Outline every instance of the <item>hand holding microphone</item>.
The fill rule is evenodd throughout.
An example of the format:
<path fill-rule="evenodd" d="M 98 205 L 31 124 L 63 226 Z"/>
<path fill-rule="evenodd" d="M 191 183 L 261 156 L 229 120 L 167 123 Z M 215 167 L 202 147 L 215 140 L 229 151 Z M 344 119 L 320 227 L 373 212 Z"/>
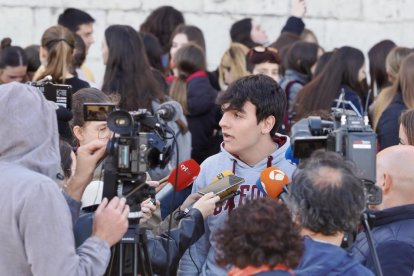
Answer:
<path fill-rule="evenodd" d="M 200 167 L 197 162 L 192 159 L 181 162 L 177 167 L 173 169 L 168 177 L 164 178 L 159 181 L 159 186 L 163 186 L 155 196 L 156 200 L 161 200 L 175 190 L 177 192 L 183 190 L 192 184 L 198 175 L 200 171 Z M 178 167 L 178 175 L 177 173 L 177 169 Z"/>
<path fill-rule="evenodd" d="M 209 192 L 203 196 L 197 201 L 195 203 L 192 207 L 197 209 L 201 212 L 204 219 L 210 215 L 213 214 L 215 207 L 216 209 L 216 204 L 220 199 L 220 197 L 216 195 L 212 192 Z"/>

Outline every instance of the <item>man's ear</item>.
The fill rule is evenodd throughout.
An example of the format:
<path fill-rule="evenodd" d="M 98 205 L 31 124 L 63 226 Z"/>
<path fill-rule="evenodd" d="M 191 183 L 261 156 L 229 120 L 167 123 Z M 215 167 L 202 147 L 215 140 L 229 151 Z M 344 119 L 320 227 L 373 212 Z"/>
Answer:
<path fill-rule="evenodd" d="M 262 134 L 266 134 L 270 133 L 276 122 L 275 116 L 271 115 L 266 118 L 262 120 Z"/>
<path fill-rule="evenodd" d="M 380 183 L 382 190 L 383 194 L 388 194 L 391 190 L 393 185 L 393 181 L 390 174 L 386 173 L 383 174 L 383 179 L 382 183 Z"/>
<path fill-rule="evenodd" d="M 82 127 L 76 125 L 76 126 L 72 127 L 74 128 L 72 129 L 75 137 L 79 142 L 84 140 L 84 136 Z"/>

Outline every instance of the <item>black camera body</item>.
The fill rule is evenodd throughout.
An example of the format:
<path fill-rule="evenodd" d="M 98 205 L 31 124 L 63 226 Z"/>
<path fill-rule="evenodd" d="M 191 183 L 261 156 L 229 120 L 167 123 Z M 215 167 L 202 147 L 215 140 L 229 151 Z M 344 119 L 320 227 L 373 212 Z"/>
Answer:
<path fill-rule="evenodd" d="M 340 153 L 345 159 L 353 161 L 359 170 L 360 176 L 365 188 L 367 197 L 367 204 L 372 205 L 381 203 L 382 199 L 381 190 L 375 186 L 376 178 L 376 154 L 377 150 L 376 135 L 368 123 L 366 119 L 356 115 L 355 112 L 339 108 L 334 108 L 332 114 L 333 121 L 327 121 L 323 120 L 319 117 L 309 117 L 301 120 L 292 126 L 292 131 L 291 140 L 293 155 L 296 158 L 308 158 L 314 150 L 323 149 Z"/>
<path fill-rule="evenodd" d="M 51 77 L 47 76 L 44 80 L 38 81 L 28 82 L 28 84 L 37 88 L 41 91 L 47 100 L 55 102 L 58 105 L 62 106 L 67 109 L 71 111 L 72 93 L 72 85 L 57 84 L 53 83 Z"/>
<path fill-rule="evenodd" d="M 140 110 L 132 112 L 128 112 L 123 110 L 114 110 L 107 117 L 108 128 L 116 134 L 108 141 L 107 148 L 108 155 L 105 160 L 104 169 L 104 178 L 103 197 L 110 199 L 115 196 L 126 196 L 130 205 L 141 202 L 143 198 L 154 195 L 154 191 L 144 184 L 146 180 L 148 171 L 156 167 L 164 168 L 168 163 L 171 157 L 171 146 L 167 144 L 168 135 L 169 131 L 167 126 L 158 118 L 145 110 Z"/>

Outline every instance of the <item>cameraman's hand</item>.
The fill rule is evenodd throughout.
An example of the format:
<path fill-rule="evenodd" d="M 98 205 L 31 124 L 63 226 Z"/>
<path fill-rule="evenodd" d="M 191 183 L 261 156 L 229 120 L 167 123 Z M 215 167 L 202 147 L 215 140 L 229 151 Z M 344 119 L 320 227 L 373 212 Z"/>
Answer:
<path fill-rule="evenodd" d="M 80 201 L 83 193 L 87 185 L 91 182 L 93 175 L 95 169 L 98 162 L 104 158 L 106 149 L 106 143 L 99 140 L 95 140 L 85 145 L 81 146 L 77 149 L 76 160 L 76 167 L 75 172 L 72 177 L 68 180 L 68 184 L 66 185 L 65 190 L 74 200 Z"/>
<path fill-rule="evenodd" d="M 160 204 L 159 200 L 158 202 L 157 200 L 156 205 L 154 205 L 150 198 L 148 198 L 140 204 L 141 208 L 140 213 L 141 216 L 140 223 L 144 223 L 148 221 L 152 216 L 156 209 Z"/>
<path fill-rule="evenodd" d="M 302 18 L 303 18 L 306 12 L 306 4 L 305 0 L 292 0 L 291 3 L 291 15 L 295 17 Z"/>
<path fill-rule="evenodd" d="M 204 219 L 213 213 L 216 206 L 216 203 L 220 200 L 219 196 L 214 195 L 214 193 L 210 192 L 201 197 L 193 206 L 193 208 L 195 208 L 199 210 L 202 214 Z"/>
<path fill-rule="evenodd" d="M 102 240 L 106 241 L 111 247 L 118 242 L 123 236 L 127 230 L 128 226 L 128 221 L 129 207 L 126 203 L 125 198 L 114 197 L 108 204 L 108 198 L 104 198 L 95 213 L 95 217 L 93 222 L 93 226 L 92 235 L 97 237 Z"/>

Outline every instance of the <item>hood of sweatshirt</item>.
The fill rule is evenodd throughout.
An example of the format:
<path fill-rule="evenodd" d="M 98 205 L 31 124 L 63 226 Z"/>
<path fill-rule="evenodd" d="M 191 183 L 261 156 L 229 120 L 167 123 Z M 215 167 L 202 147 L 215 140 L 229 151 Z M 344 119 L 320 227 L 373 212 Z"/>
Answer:
<path fill-rule="evenodd" d="M 1 120 L 0 135 L 1 139 L 0 148 L 0 163 L 12 163 L 47 176 L 57 181 L 57 173 L 61 172 L 60 165 L 60 156 L 58 142 L 58 129 L 56 115 L 57 104 L 47 101 L 38 89 L 25 84 L 15 82 L 6 84 L 0 86 L 0 116 Z"/>

